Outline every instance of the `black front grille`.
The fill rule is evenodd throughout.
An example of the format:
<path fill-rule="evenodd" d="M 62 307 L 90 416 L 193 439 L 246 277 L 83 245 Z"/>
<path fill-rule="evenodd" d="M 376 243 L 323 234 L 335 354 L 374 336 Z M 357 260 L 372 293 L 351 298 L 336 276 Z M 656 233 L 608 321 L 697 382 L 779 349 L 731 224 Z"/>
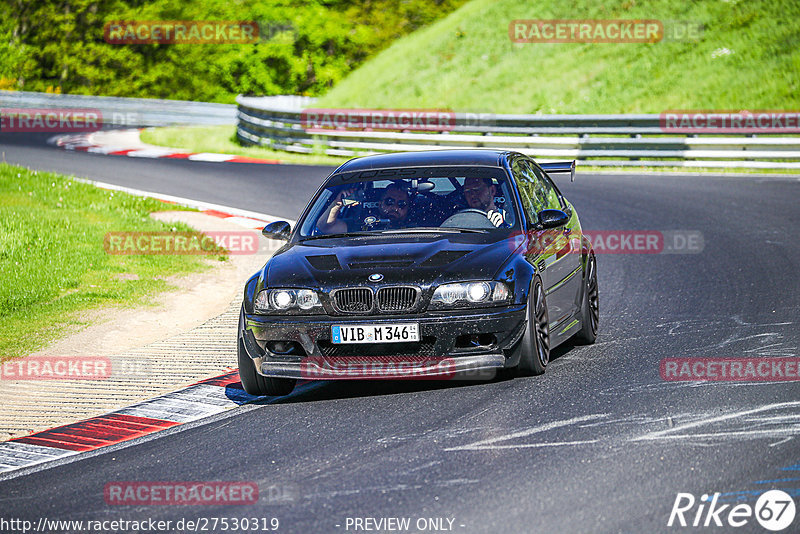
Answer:
<path fill-rule="evenodd" d="M 396 287 L 380 288 L 377 293 L 378 305 L 381 311 L 408 311 L 412 309 L 417 301 L 418 289 L 413 287 L 400 286 Z"/>
<path fill-rule="evenodd" d="M 338 311 L 348 313 L 363 313 L 370 312 L 373 307 L 373 293 L 371 289 L 367 288 L 337 289 L 332 294 L 332 300 L 334 308 Z"/>
<path fill-rule="evenodd" d="M 432 336 L 423 336 L 419 342 L 389 343 L 354 344 L 334 344 L 327 340 L 319 340 L 318 345 L 324 356 L 349 357 L 373 357 L 380 356 L 385 357 L 390 356 L 394 357 L 417 356 L 434 356 L 434 349 L 436 338 Z"/>

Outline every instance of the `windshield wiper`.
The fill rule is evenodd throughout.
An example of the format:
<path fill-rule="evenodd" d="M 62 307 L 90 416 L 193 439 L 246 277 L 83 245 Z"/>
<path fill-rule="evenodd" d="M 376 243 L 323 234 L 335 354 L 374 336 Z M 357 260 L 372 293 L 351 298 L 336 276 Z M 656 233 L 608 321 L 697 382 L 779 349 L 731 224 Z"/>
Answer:
<path fill-rule="evenodd" d="M 490 231 L 487 229 L 457 228 L 424 227 L 416 227 L 414 228 L 387 230 L 382 231 L 381 233 L 390 233 L 394 234 L 407 233 L 477 233 L 484 234 Z"/>
<path fill-rule="evenodd" d="M 379 232 L 367 232 L 363 231 L 359 232 L 355 232 L 338 233 L 330 234 L 322 234 L 314 236 L 308 236 L 298 241 L 302 242 L 309 240 L 328 238 L 352 237 L 355 236 L 370 236 L 375 235 Z"/>

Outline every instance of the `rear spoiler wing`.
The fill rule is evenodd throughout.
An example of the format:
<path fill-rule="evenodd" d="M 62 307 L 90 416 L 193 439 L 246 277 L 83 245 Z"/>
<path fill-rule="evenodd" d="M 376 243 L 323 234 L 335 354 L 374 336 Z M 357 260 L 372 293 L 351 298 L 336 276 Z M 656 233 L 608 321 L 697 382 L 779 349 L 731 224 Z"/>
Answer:
<path fill-rule="evenodd" d="M 541 168 L 549 173 L 555 173 L 570 172 L 570 181 L 574 183 L 575 175 L 576 161 L 574 160 L 570 162 L 540 163 Z"/>

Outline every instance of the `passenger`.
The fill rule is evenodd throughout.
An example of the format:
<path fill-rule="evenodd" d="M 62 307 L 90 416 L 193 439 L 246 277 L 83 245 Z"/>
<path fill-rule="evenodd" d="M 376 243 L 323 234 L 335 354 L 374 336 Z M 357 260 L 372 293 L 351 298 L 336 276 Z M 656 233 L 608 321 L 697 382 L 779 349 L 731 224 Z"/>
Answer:
<path fill-rule="evenodd" d="M 411 204 L 410 196 L 403 186 L 393 182 L 385 188 L 378 205 L 378 210 L 380 217 L 389 220 L 389 228 L 394 229 L 403 228 L 409 215 Z M 347 202 L 347 197 L 353 194 L 353 189 L 340 191 L 327 211 L 323 212 L 317 223 L 317 227 L 320 232 L 327 234 L 344 233 L 348 232 L 347 222 L 339 217 L 342 207 L 346 204 L 354 205 L 359 202 Z"/>
<path fill-rule="evenodd" d="M 486 213 L 488 220 L 496 227 L 503 225 L 505 221 L 505 212 L 501 209 L 497 208 L 494 202 L 494 198 L 496 193 L 496 187 L 490 178 L 469 177 L 465 179 L 463 188 L 464 196 L 468 206 L 473 209 L 478 209 Z"/>

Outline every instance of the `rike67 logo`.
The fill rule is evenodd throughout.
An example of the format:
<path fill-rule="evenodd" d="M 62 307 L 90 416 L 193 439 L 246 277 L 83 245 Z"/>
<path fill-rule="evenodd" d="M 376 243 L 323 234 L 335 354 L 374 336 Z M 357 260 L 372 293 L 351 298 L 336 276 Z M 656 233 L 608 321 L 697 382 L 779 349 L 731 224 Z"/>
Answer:
<path fill-rule="evenodd" d="M 719 504 L 720 493 L 715 493 L 710 497 L 706 493 L 701 496 L 698 502 L 691 493 L 678 493 L 674 503 L 666 526 L 697 527 L 741 527 L 750 523 L 753 518 L 765 529 L 776 532 L 788 528 L 794 520 L 796 512 L 796 506 L 791 496 L 782 490 L 770 490 L 760 495 L 754 506 L 744 503 L 734 505 L 726 504 Z"/>

